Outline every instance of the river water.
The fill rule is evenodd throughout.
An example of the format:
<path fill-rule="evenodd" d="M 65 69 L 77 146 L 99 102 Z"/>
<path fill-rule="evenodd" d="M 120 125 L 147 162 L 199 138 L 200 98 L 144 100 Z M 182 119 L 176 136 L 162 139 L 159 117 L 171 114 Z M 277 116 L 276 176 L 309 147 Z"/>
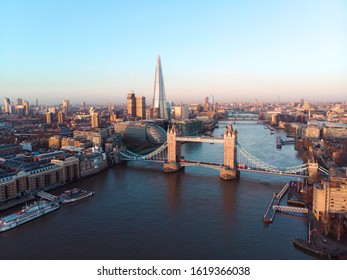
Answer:
<path fill-rule="evenodd" d="M 220 180 L 218 171 L 201 167 L 187 167 L 182 171 L 170 174 L 164 174 L 162 164 L 151 162 L 129 162 L 106 170 L 92 177 L 66 186 L 53 192 L 57 194 L 69 188 L 78 187 L 96 190 L 95 196 L 73 204 L 63 206 L 58 210 L 14 229 L 0 234 L 0 259 L 46 259 L 50 260 L 123 259 L 246 259 L 254 260 L 307 259 L 313 258 L 293 248 L 293 238 L 305 238 L 307 233 L 307 222 L 305 218 L 291 215 L 277 214 L 272 225 L 263 225 L 262 218 L 274 192 L 278 192 L 289 179 L 288 177 L 249 173 L 241 173 L 241 179 L 233 181 Z M 277 166 L 294 166 L 302 163 L 292 145 L 284 146 L 280 150 L 276 149 L 276 135 L 281 135 L 284 139 L 284 133 L 278 132 L 273 135 L 260 124 L 235 124 L 241 145 L 260 159 Z M 188 159 L 223 162 L 223 146 L 218 144 L 198 143 L 187 143 L 182 146 L 182 154 Z M 220 128 L 214 131 L 214 135 L 221 136 L 225 126 L 220 123 Z M 5 215 L 17 209 L 12 209 L 0 214 Z"/>

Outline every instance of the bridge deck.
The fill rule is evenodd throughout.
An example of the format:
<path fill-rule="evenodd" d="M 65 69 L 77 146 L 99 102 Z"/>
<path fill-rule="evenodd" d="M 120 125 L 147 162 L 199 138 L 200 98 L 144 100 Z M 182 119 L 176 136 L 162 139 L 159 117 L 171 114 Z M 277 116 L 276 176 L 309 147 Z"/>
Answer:
<path fill-rule="evenodd" d="M 267 174 L 277 175 L 290 177 L 307 178 L 309 177 L 306 175 L 297 174 L 285 173 L 284 171 L 282 172 L 280 171 L 276 172 L 260 170 L 246 169 L 239 169 L 239 171 L 246 172 L 262 173 Z"/>

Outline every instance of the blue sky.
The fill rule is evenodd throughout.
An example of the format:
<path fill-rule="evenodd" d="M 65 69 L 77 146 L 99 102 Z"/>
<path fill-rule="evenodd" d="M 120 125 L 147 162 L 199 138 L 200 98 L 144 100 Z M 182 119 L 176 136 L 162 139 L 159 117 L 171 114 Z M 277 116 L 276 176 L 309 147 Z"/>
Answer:
<path fill-rule="evenodd" d="M 37 97 L 41 103 L 60 103 L 62 99 L 69 98 L 73 104 L 84 100 L 88 103 L 107 103 L 120 104 L 126 102 L 126 94 L 133 89 L 136 95 L 144 95 L 149 105 L 152 99 L 156 59 L 157 55 L 161 56 L 167 99 L 176 102 L 203 102 L 204 96 L 213 95 L 218 102 L 245 101 L 278 101 L 296 101 L 302 98 L 311 101 L 347 101 L 347 1 L 270 0 L 258 1 L 239 0 L 217 1 L 82 1 L 0 0 L 0 93 L 12 99 L 22 98 L 33 102 Z"/>

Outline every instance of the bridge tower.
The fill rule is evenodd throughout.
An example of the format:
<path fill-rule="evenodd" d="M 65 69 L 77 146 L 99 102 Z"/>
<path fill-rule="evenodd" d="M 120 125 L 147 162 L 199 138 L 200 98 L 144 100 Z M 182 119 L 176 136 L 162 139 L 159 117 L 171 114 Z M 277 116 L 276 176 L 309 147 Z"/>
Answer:
<path fill-rule="evenodd" d="M 168 154 L 167 156 L 168 158 L 167 162 L 164 163 L 164 172 L 173 172 L 177 171 L 182 168 L 181 167 L 179 161 L 179 160 L 181 156 L 181 143 L 176 141 L 176 133 L 177 131 L 174 124 L 171 128 L 168 128 L 167 133 Z"/>
<path fill-rule="evenodd" d="M 309 175 L 308 179 L 309 183 L 317 183 L 318 181 L 318 163 L 310 160 L 308 160 L 308 175 Z"/>
<path fill-rule="evenodd" d="M 225 180 L 231 180 L 239 177 L 239 172 L 235 163 L 236 163 L 236 157 L 237 153 L 236 149 L 237 137 L 237 131 L 233 129 L 232 125 L 230 125 L 225 129 L 224 134 L 224 168 L 220 170 L 220 177 Z"/>

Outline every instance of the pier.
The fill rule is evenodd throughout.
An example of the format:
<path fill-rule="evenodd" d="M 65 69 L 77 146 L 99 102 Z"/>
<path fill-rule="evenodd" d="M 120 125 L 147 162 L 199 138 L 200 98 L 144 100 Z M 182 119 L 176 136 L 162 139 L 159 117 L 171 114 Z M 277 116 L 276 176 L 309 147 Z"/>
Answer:
<path fill-rule="evenodd" d="M 52 201 L 57 201 L 58 199 L 57 197 L 49 193 L 42 191 L 41 191 L 37 193 L 37 197 L 38 196 L 47 200 Z"/>
<path fill-rule="evenodd" d="M 287 206 L 273 205 L 273 209 L 275 213 L 275 211 L 292 212 L 297 213 L 302 213 L 307 214 L 308 212 L 308 208 L 298 207 L 291 206 Z"/>
<path fill-rule="evenodd" d="M 277 136 L 276 141 L 276 147 L 279 149 L 281 149 L 283 145 L 286 145 L 295 144 L 295 140 L 284 140 L 280 137 L 282 136 Z"/>
<path fill-rule="evenodd" d="M 279 205 L 284 195 L 288 190 L 290 185 L 289 183 L 286 183 L 279 193 L 277 194 L 274 193 L 273 197 L 268 206 L 267 209 L 264 214 L 263 218 L 263 222 L 266 223 L 272 223 L 274 219 L 275 215 L 277 211 L 286 212 L 297 213 L 308 214 L 308 208 L 301 207 L 287 206 L 283 206 Z"/>
<path fill-rule="evenodd" d="M 274 206 L 278 206 L 285 193 L 286 193 L 289 187 L 289 183 L 288 184 L 287 182 L 278 194 L 274 193 L 273 197 L 263 217 L 263 221 L 266 223 L 272 223 L 273 220 L 276 213 L 276 208 L 275 210 Z"/>

